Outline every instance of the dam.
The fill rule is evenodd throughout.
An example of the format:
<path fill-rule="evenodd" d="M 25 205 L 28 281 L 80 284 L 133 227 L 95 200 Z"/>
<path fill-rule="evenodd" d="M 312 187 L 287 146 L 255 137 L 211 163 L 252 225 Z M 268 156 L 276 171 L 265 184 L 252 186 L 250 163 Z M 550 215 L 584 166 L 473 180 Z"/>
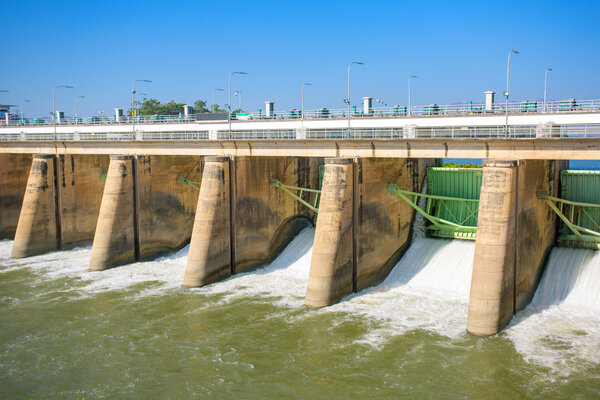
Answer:
<path fill-rule="evenodd" d="M 598 250 L 600 241 L 600 174 L 568 170 L 568 159 L 600 160 L 600 125 L 593 124 L 600 114 L 587 111 L 538 115 L 516 114 L 510 118 L 538 125 L 513 126 L 505 132 L 496 126 L 495 115 L 413 117 L 373 116 L 352 121 L 361 127 L 340 130 L 336 117 L 326 121 L 307 118 L 300 127 L 293 117 L 253 121 L 236 121 L 231 131 L 225 130 L 232 122 L 173 122 L 145 125 L 139 121 L 132 141 L 122 136 L 130 127 L 126 122 L 106 125 L 8 126 L 1 129 L 0 156 L 0 237 L 14 240 L 11 257 L 24 258 L 92 244 L 87 269 L 97 271 L 153 259 L 190 245 L 182 285 L 189 288 L 209 285 L 273 262 L 295 237 L 314 225 L 314 240 L 306 284 L 305 305 L 311 308 L 330 307 L 345 297 L 384 282 L 396 264 L 414 256 L 414 250 L 422 246 L 424 254 L 440 238 L 471 242 L 463 245 L 472 258 L 460 273 L 469 284 L 467 332 L 485 337 L 500 332 L 533 298 L 554 245 Z M 440 168 L 442 158 L 483 158 L 481 168 Z M 425 221 L 427 238 L 411 239 L 415 215 Z M 186 137 L 192 129 L 205 129 L 210 134 L 204 139 Z M 145 140 L 143 133 L 155 129 L 165 138 L 161 140 Z M 332 137 L 312 137 L 320 129 Z M 449 273 L 441 266 L 435 274 Z"/>
<path fill-rule="evenodd" d="M 564 375 L 583 378 L 570 380 L 567 389 L 593 395 L 596 388 L 585 383 L 596 378 L 600 335 L 598 229 L 599 172 L 569 166 L 600 159 L 600 126 L 595 123 L 598 113 L 561 112 L 544 116 L 528 114 L 510 116 L 560 121 L 551 125 L 530 119 L 506 132 L 489 116 L 429 116 L 416 128 L 409 117 L 363 117 L 350 122 L 371 125 L 347 131 L 327 124 L 340 124 L 339 119 L 305 119 L 313 130 L 280 125 L 300 123 L 295 119 L 232 121 L 231 139 L 226 121 L 136 124 L 137 136 L 127 123 L 72 125 L 49 126 L 0 126 L 0 243 L 0 298 L 8 320 L 0 336 L 23 356 L 0 356 L 12 381 L 29 365 L 47 379 L 69 386 L 90 388 L 87 377 L 94 375 L 94 390 L 112 394 L 148 395 L 164 390 L 183 395 L 191 389 L 226 397 L 250 384 L 275 397 L 286 390 L 279 380 L 304 383 L 317 398 L 323 390 L 345 396 L 344 387 L 363 382 L 365 369 L 393 384 L 406 384 L 412 375 L 427 376 L 433 366 L 452 362 L 452 371 L 473 371 L 495 384 L 468 381 L 458 372 L 409 390 L 412 395 L 449 390 L 469 396 L 546 393 L 549 399 Z M 135 363 L 156 379 L 132 392 L 127 371 Z M 112 368 L 77 361 L 82 353 L 105 360 Z M 550 380 L 521 382 L 523 375 L 550 375 Z M 458 157 L 481 165 L 442 165 Z M 321 359 L 335 360 L 338 373 L 332 374 Z M 54 354 L 45 342 L 61 347 L 61 355 Z M 222 374 L 246 378 L 222 382 Z M 507 372 L 499 379 L 494 364 Z M 399 371 L 398 376 L 386 376 L 389 368 Z"/>

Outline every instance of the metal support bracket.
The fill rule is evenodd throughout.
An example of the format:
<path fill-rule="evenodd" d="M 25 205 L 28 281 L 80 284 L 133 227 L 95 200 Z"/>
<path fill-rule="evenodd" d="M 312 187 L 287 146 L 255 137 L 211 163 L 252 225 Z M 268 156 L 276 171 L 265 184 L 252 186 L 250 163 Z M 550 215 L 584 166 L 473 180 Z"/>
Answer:
<path fill-rule="evenodd" d="M 466 225 L 466 221 L 473 218 L 477 219 L 479 199 L 469 199 L 444 196 L 440 196 L 414 192 L 400 189 L 396 184 L 388 184 L 387 191 L 397 195 L 431 223 L 426 229 L 429 235 L 446 238 L 453 238 L 467 240 L 475 240 L 477 227 Z M 451 203 L 459 203 L 467 213 L 465 217 L 460 218 L 452 213 Z M 447 220 L 434 215 L 431 212 L 433 208 L 445 209 L 454 221 Z M 417 205 L 419 197 L 427 198 L 427 204 L 425 210 Z"/>
<path fill-rule="evenodd" d="M 536 193 L 538 199 L 545 201 L 550 208 L 556 213 L 567 229 L 559 233 L 558 242 L 562 245 L 569 247 L 580 247 L 600 250 L 600 221 L 598 217 L 600 209 L 600 204 L 576 202 L 551 196 L 549 194 L 547 190 L 538 189 Z M 593 230 L 580 225 L 584 219 L 593 226 Z"/>

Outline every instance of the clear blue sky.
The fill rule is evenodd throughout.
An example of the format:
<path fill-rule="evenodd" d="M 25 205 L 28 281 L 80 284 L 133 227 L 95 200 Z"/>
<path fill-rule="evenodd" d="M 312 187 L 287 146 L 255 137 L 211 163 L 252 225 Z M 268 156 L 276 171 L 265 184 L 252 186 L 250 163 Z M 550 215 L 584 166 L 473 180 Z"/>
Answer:
<path fill-rule="evenodd" d="M 233 76 L 232 90 L 242 90 L 245 110 L 264 108 L 264 100 L 275 100 L 277 110 L 300 108 L 300 92 L 303 81 L 313 83 L 306 91 L 305 108 L 343 108 L 346 95 L 346 71 L 348 63 L 356 59 L 365 62 L 365 66 L 354 66 L 352 72 L 352 104 L 359 104 L 361 96 L 381 98 L 390 105 L 407 103 L 407 77 L 411 74 L 419 75 L 412 85 L 412 105 L 436 103 L 483 102 L 484 90 L 496 89 L 499 101 L 505 84 L 507 54 L 512 47 L 522 53 L 511 58 L 511 100 L 543 98 L 544 69 L 548 66 L 554 68 L 549 77 L 549 99 L 600 98 L 599 68 L 600 64 L 600 1 L 364 1 L 279 1 L 275 2 L 175 1 L 60 1 L 3 0 L 3 50 L 0 66 L 0 89 L 9 89 L 11 93 L 0 93 L 0 103 L 20 104 L 23 99 L 31 99 L 25 110 L 28 116 L 47 116 L 52 107 L 52 87 L 62 84 L 74 85 L 75 89 L 57 91 L 57 108 L 73 116 L 77 94 L 87 96 L 80 103 L 80 115 L 97 114 L 100 109 L 111 115 L 114 107 L 128 107 L 131 84 L 134 79 L 150 79 L 154 83 L 139 85 L 139 91 L 162 101 L 192 102 L 198 98 L 208 100 L 214 88 L 227 89 L 227 74 L 235 70 L 248 71 L 247 77 Z M 217 94 L 217 103 L 226 103 L 225 92 Z"/>

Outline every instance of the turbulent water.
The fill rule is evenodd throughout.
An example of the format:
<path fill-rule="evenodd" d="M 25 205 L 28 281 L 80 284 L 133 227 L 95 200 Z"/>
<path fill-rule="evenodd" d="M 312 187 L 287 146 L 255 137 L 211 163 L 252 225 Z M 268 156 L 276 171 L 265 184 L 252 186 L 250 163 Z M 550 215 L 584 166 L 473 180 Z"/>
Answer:
<path fill-rule="evenodd" d="M 0 241 L 0 398 L 140 398 L 329 398 L 431 398 L 435 399 L 598 398 L 600 391 L 600 259 L 597 252 L 554 248 L 539 289 L 531 305 L 516 316 L 506 331 L 489 338 L 470 337 L 465 330 L 474 243 L 426 238 L 416 234 L 408 251 L 382 284 L 349 296 L 335 306 L 313 311 L 303 307 L 314 234 L 313 228 L 302 231 L 272 264 L 201 289 L 181 288 L 187 250 L 152 262 L 137 263 L 99 272 L 88 272 L 89 247 L 18 260 L 9 259 L 12 241 Z"/>

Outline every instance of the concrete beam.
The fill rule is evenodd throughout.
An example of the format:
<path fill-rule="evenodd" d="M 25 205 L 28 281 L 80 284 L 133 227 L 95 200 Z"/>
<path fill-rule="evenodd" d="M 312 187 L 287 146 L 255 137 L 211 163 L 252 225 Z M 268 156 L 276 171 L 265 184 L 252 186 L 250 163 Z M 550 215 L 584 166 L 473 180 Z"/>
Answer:
<path fill-rule="evenodd" d="M 116 141 L 111 142 L 93 141 L 38 142 L 0 142 L 0 153 L 31 154 L 88 154 L 143 155 L 246 156 L 337 157 L 390 158 L 479 158 L 503 160 L 507 159 L 522 160 L 546 159 L 563 160 L 600 160 L 600 138 L 553 138 L 519 139 L 453 139 L 442 139 L 325 139 L 303 140 L 295 139 L 281 140 L 199 141 Z"/>

